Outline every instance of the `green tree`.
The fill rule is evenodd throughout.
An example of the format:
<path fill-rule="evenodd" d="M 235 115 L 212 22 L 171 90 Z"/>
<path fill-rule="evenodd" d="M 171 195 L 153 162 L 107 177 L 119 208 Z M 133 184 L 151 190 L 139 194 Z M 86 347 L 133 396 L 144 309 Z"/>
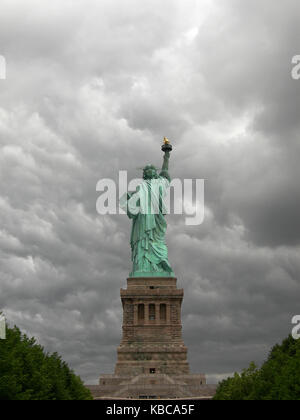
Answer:
<path fill-rule="evenodd" d="M 233 377 L 223 381 L 219 384 L 214 400 L 240 400 L 249 399 L 255 386 L 255 383 L 259 374 L 259 371 L 254 363 L 252 362 L 248 369 L 243 370 L 241 374 L 235 373 Z"/>
<path fill-rule="evenodd" d="M 35 338 L 29 338 L 16 327 L 12 329 L 7 327 L 5 340 L 0 340 L 0 400 L 91 400 L 92 396 L 80 379 L 56 353 L 52 354 L 45 353 L 44 348 L 37 344 Z"/>
<path fill-rule="evenodd" d="M 252 362 L 249 368 L 240 374 L 236 373 L 233 378 L 228 378 L 220 383 L 215 396 L 214 400 L 300 400 L 300 340 L 295 340 L 290 336 L 283 341 L 281 345 L 275 345 L 271 351 L 267 360 L 259 370 Z"/>

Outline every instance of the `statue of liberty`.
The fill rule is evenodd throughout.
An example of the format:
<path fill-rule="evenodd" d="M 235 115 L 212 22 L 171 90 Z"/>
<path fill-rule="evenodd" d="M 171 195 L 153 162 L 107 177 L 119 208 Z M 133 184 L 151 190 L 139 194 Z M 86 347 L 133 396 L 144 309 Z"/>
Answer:
<path fill-rule="evenodd" d="M 137 188 L 135 192 L 126 194 L 120 199 L 120 205 L 122 209 L 126 211 L 128 216 L 132 221 L 131 237 L 130 241 L 131 247 L 131 255 L 133 267 L 130 277 L 175 277 L 168 260 L 168 251 L 165 239 L 167 224 L 164 217 L 167 213 L 165 198 L 170 184 L 170 178 L 168 170 L 170 154 L 172 147 L 168 139 L 164 138 L 164 143 L 162 147 L 164 154 L 163 165 L 160 174 L 157 173 L 157 168 L 152 165 L 147 165 L 143 170 L 143 181 Z"/>

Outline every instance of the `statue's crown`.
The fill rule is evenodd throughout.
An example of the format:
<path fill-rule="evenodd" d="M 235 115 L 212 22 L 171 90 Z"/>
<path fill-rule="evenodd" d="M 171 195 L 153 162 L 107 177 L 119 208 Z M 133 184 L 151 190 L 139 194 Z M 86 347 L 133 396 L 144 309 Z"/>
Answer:
<path fill-rule="evenodd" d="M 158 168 L 151 164 L 146 165 L 143 169 L 144 171 L 148 169 L 151 169 L 158 170 Z"/>

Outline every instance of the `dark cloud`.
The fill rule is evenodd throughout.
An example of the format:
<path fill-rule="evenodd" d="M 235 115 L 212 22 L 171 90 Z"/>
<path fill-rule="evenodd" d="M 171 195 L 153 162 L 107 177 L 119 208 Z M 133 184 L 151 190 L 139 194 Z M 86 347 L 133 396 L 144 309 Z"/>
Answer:
<path fill-rule="evenodd" d="M 118 179 L 118 170 L 129 169 L 129 179 L 142 176 L 137 168 L 150 162 L 159 166 L 161 161 L 160 142 L 164 135 L 171 137 L 174 147 L 170 171 L 175 178 L 205 178 L 206 217 L 203 226 L 185 226 L 183 216 L 169 216 L 168 236 L 170 259 L 185 293 L 183 310 L 184 334 L 193 371 L 204 371 L 214 381 L 246 366 L 252 360 L 263 361 L 271 345 L 290 333 L 292 316 L 298 312 L 300 267 L 299 256 L 300 233 L 299 228 L 299 95 L 300 83 L 291 78 L 291 58 L 299 52 L 299 7 L 297 1 L 273 2 L 269 0 L 229 0 L 225 2 L 169 0 L 123 1 L 69 1 L 31 1 L 2 0 L 0 20 L 0 54 L 7 58 L 7 80 L 0 82 L 0 304 L 11 323 L 16 323 L 30 335 L 35 335 L 48 351 L 58 351 L 86 381 L 95 383 L 100 372 L 109 373 L 113 371 L 121 330 L 122 315 L 118 289 L 125 285 L 130 266 L 129 234 L 131 225 L 125 216 L 101 216 L 96 213 L 96 184 L 100 178 Z"/>

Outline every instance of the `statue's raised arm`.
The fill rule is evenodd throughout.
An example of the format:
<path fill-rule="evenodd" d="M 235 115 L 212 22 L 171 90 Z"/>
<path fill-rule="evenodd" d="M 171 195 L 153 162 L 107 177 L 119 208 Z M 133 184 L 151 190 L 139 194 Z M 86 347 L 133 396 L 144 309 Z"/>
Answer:
<path fill-rule="evenodd" d="M 164 153 L 163 163 L 161 173 L 160 171 L 160 176 L 164 177 L 170 181 L 169 169 L 169 165 L 170 153 L 172 150 L 172 146 L 169 141 L 165 136 L 164 138 L 164 143 L 162 146 L 162 150 Z"/>

